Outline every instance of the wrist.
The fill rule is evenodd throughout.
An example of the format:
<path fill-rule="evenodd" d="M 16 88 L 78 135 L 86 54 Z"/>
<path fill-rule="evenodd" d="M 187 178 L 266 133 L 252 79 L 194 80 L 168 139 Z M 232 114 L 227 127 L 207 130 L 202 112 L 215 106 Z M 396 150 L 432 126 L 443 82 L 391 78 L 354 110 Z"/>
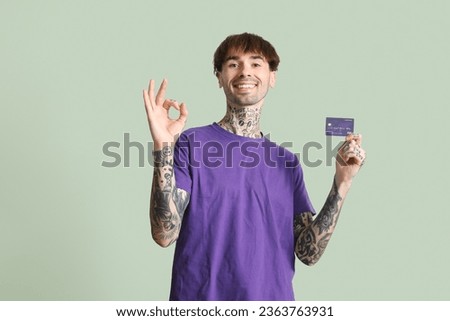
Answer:
<path fill-rule="evenodd" d="M 171 146 L 166 146 L 168 145 L 164 146 L 159 150 L 155 150 L 152 152 L 154 163 L 154 167 L 162 167 L 172 162 L 173 156 L 173 147 Z"/>
<path fill-rule="evenodd" d="M 154 141 L 153 144 L 153 153 L 159 151 L 163 150 L 164 148 L 164 147 L 168 146 L 173 148 L 175 144 L 175 142 L 173 141 L 168 141 L 170 142 L 164 141 L 165 142 Z"/>
<path fill-rule="evenodd" d="M 346 195 L 352 184 L 352 180 L 350 179 L 345 180 L 341 179 L 336 175 L 334 178 L 334 183 L 338 192 L 342 197 Z"/>

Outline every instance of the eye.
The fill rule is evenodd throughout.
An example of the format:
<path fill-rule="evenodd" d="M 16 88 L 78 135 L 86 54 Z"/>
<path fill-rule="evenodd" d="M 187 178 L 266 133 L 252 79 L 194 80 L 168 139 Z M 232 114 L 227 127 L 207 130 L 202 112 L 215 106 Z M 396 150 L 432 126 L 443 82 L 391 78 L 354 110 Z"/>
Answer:
<path fill-rule="evenodd" d="M 236 63 L 229 63 L 228 66 L 230 68 L 237 68 L 238 66 L 238 64 Z"/>
<path fill-rule="evenodd" d="M 253 66 L 256 67 L 261 67 L 261 64 L 259 63 L 253 63 Z"/>

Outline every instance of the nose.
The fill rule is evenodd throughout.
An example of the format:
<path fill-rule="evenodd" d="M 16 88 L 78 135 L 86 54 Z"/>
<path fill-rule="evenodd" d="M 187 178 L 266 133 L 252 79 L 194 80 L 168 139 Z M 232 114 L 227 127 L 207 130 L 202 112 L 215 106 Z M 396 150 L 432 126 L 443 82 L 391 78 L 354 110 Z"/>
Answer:
<path fill-rule="evenodd" d="M 250 77 L 251 75 L 251 66 L 249 64 L 243 63 L 240 72 L 240 76 L 241 78 Z"/>

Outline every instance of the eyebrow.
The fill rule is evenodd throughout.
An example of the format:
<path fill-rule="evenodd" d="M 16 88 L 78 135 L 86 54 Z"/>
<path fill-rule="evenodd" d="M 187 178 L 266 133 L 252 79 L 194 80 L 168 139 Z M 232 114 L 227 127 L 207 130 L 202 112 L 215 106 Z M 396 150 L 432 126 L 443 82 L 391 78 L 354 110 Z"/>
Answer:
<path fill-rule="evenodd" d="M 238 60 L 241 58 L 238 56 L 228 56 L 225 61 L 226 62 L 230 60 Z M 254 59 L 260 59 L 264 61 L 265 60 L 263 56 L 259 55 L 254 55 L 249 58 Z"/>

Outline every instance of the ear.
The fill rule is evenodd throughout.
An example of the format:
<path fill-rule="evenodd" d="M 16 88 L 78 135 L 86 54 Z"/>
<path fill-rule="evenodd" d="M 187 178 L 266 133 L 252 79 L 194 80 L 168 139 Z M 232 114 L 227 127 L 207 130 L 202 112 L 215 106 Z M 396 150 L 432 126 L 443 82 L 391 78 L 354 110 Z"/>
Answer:
<path fill-rule="evenodd" d="M 223 86 L 221 78 L 221 74 L 220 72 L 216 72 L 216 76 L 218 80 L 219 88 L 222 88 Z"/>
<path fill-rule="evenodd" d="M 276 79 L 276 71 L 271 71 L 270 73 L 270 77 L 269 82 L 270 88 L 271 88 L 275 87 Z"/>

